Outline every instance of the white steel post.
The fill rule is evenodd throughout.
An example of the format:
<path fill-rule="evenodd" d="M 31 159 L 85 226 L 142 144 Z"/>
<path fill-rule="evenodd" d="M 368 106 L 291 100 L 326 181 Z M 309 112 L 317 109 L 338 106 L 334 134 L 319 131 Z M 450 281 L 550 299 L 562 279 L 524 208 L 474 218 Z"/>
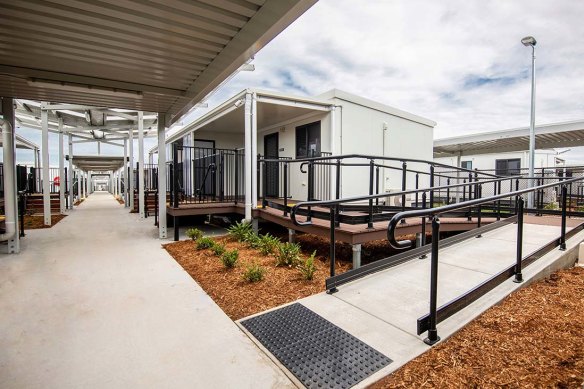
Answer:
<path fill-rule="evenodd" d="M 79 201 L 81 199 L 82 191 L 82 183 L 83 179 L 82 174 L 83 174 L 81 170 L 79 169 L 77 169 L 77 179 L 78 177 L 77 185 L 77 189 L 78 197 Z M 73 206 L 73 203 L 72 204 Z"/>
<path fill-rule="evenodd" d="M 74 192 L 73 188 L 74 184 L 74 173 L 72 160 L 73 152 L 73 144 L 72 135 L 70 132 L 68 135 L 68 142 L 69 168 L 68 177 L 69 199 L 69 208 L 73 210 L 74 196 Z"/>
<path fill-rule="evenodd" d="M 88 180 L 87 178 L 88 184 L 88 195 L 92 194 L 93 192 L 93 182 L 92 171 L 89 171 L 88 174 Z"/>
<path fill-rule="evenodd" d="M 133 128 L 129 132 L 129 167 L 130 165 L 129 172 L 129 206 L 132 211 L 134 208 L 134 194 L 135 190 L 134 183 L 134 176 L 133 171 L 134 167 L 133 136 Z"/>
<path fill-rule="evenodd" d="M 129 207 L 129 202 L 128 195 L 129 191 L 128 170 L 128 140 L 124 138 L 124 156 L 123 167 L 124 189 L 124 193 L 123 197 L 124 201 L 124 207 L 127 208 Z"/>
<path fill-rule="evenodd" d="M 158 211 L 159 233 L 159 238 L 164 239 L 167 237 L 166 200 L 167 189 L 166 184 L 166 156 L 165 133 L 165 115 L 160 113 L 158 115 L 158 128 L 157 132 L 158 140 L 158 193 L 159 191 L 158 200 Z"/>
<path fill-rule="evenodd" d="M 34 149 L 33 151 L 34 157 L 34 168 L 37 169 L 38 169 L 39 165 L 38 151 L 39 151 L 38 149 Z"/>
<path fill-rule="evenodd" d="M 336 125 L 335 117 L 336 107 L 331 105 L 329 114 L 330 118 L 330 151 L 332 156 L 337 154 L 335 149 Z M 333 168 L 333 166 L 329 167 L 330 175 L 329 173 L 330 180 L 329 197 L 331 199 L 335 198 L 336 192 L 336 171 L 332 170 L 337 168 Z"/>
<path fill-rule="evenodd" d="M 143 122 L 143 112 L 139 110 L 138 115 L 138 135 L 139 151 L 138 162 L 139 166 L 138 173 L 138 179 L 139 191 L 138 189 L 139 210 L 140 218 L 144 218 L 145 213 L 144 190 L 144 145 Z"/>
<path fill-rule="evenodd" d="M 45 103 L 42 103 L 41 108 L 42 146 L 42 179 L 43 201 L 44 224 L 50 226 L 51 224 L 50 184 L 49 161 L 49 149 L 48 151 L 49 144 L 48 121 L 48 111 L 44 108 Z"/>
<path fill-rule="evenodd" d="M 65 197 L 65 188 L 67 184 L 65 178 L 64 155 L 64 148 L 63 143 L 64 139 L 63 128 L 63 120 L 60 116 L 58 119 L 59 139 L 58 152 L 59 150 L 59 195 L 60 213 L 64 214 L 66 210 Z"/>
<path fill-rule="evenodd" d="M 5 222 L 6 231 L 3 235 L 7 240 L 7 254 L 18 253 L 20 249 L 19 238 L 18 213 L 18 201 L 16 173 L 16 155 L 15 122 L 14 102 L 13 98 L 1 98 L 2 108 L 2 117 L 7 122 L 4 126 L 2 134 L 3 144 L 4 180 L 4 198 Z"/>
<path fill-rule="evenodd" d="M 252 180 L 252 208 L 257 210 L 258 196 L 258 189 L 257 165 L 258 161 L 257 158 L 258 154 L 257 149 L 257 101 L 256 94 L 254 93 L 252 94 L 251 117 L 251 138 L 252 160 L 251 168 Z"/>
<path fill-rule="evenodd" d="M 244 110 L 244 126 L 245 130 L 244 135 L 244 156 L 245 160 L 244 165 L 245 189 L 245 198 L 244 202 L 245 210 L 245 220 L 251 221 L 252 217 L 252 165 L 253 151 L 251 145 L 251 94 L 247 93 L 245 97 Z"/>

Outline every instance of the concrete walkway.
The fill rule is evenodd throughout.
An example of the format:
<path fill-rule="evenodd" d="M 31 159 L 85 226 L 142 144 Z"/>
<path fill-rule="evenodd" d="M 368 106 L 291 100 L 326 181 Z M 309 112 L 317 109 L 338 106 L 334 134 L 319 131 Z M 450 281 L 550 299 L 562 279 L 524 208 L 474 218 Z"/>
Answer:
<path fill-rule="evenodd" d="M 161 247 L 151 218 L 143 220 L 120 205 L 109 194 L 96 192 L 52 229 L 28 231 L 20 255 L 0 255 L 0 388 L 252 388 L 293 386 L 286 377 L 237 327 L 170 256 Z"/>
<path fill-rule="evenodd" d="M 393 360 L 391 364 L 359 383 L 356 387 L 364 387 L 378 380 L 430 348 L 422 341 L 428 334 L 416 335 L 416 320 L 429 312 L 430 274 L 430 256 L 426 259 L 414 260 L 360 279 L 339 287 L 339 291 L 332 295 L 324 293 L 301 299 L 300 303 L 382 353 Z M 481 238 L 474 238 L 440 250 L 438 278 L 438 307 L 458 297 L 515 262 L 517 225 L 512 224 L 484 234 Z M 577 245 L 584 240 L 584 230 L 567 241 L 568 250 L 564 252 L 556 248 L 523 270 L 524 284 L 515 284 L 511 278 L 466 308 L 438 324 L 438 332 L 443 340 L 450 336 L 487 309 L 504 298 L 513 291 L 527 284 L 535 278 L 543 276 L 573 260 L 577 251 Z M 527 255 L 560 235 L 560 228 L 548 220 L 528 217 L 524 226 L 523 254 Z M 582 221 L 570 220 L 568 225 L 576 225 Z"/>

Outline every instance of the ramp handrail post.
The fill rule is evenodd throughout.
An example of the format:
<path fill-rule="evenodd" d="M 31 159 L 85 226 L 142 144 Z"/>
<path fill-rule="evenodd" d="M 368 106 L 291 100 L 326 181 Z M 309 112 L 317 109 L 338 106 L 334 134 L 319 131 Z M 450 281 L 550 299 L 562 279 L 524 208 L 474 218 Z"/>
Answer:
<path fill-rule="evenodd" d="M 477 219 L 477 228 L 479 228 L 481 227 L 482 215 L 482 210 L 481 212 L 482 207 L 481 204 L 478 204 L 477 207 L 477 214 L 478 212 Z M 478 198 L 482 198 L 482 184 L 478 184 L 477 190 Z M 480 238 L 483 236 L 480 233 L 475 237 Z"/>
<path fill-rule="evenodd" d="M 524 205 L 524 200 L 521 196 L 517 196 L 516 200 L 517 218 L 517 245 L 516 254 L 515 277 L 514 282 L 519 283 L 523 282 L 522 271 L 522 255 L 523 233 Z"/>
<path fill-rule="evenodd" d="M 446 204 L 449 205 L 450 203 L 450 188 L 447 188 L 446 193 Z M 451 181 L 450 178 L 447 178 L 447 186 L 450 186 Z"/>
<path fill-rule="evenodd" d="M 267 187 L 267 162 L 264 160 L 262 160 L 262 189 L 262 206 L 264 209 L 267 205 L 266 195 Z M 258 164 L 258 168 L 259 170 L 259 166 Z"/>
<path fill-rule="evenodd" d="M 500 198 L 497 202 L 497 220 L 498 222 L 501 218 L 501 202 Z M 501 194 L 501 188 L 502 184 L 501 181 L 498 181 L 497 184 L 497 190 L 496 194 L 499 195 Z"/>
<path fill-rule="evenodd" d="M 407 171 L 407 163 L 404 161 L 402 164 L 402 191 L 406 191 Z M 402 211 L 405 211 L 406 204 L 406 195 L 402 194 L 401 198 L 402 202 Z M 401 219 L 401 223 L 405 223 L 405 219 Z"/>
<path fill-rule="evenodd" d="M 379 194 L 379 185 L 380 171 L 380 167 L 378 166 L 376 166 L 375 179 L 375 194 Z M 379 204 L 379 198 L 375 198 L 376 206 L 380 205 Z"/>
<path fill-rule="evenodd" d="M 237 149 L 234 149 L 234 203 L 236 204 L 238 203 L 239 191 L 238 183 L 239 181 L 239 161 L 238 163 L 239 154 Z"/>
<path fill-rule="evenodd" d="M 335 191 L 336 191 L 335 195 L 335 199 L 338 200 L 340 199 L 340 193 L 341 171 L 341 160 L 337 158 L 336 165 L 336 178 L 335 187 L 336 185 Z M 340 207 L 336 205 L 335 210 L 336 215 L 335 220 L 336 220 L 335 225 L 338 226 L 340 225 L 340 219 L 339 215 Z"/>
<path fill-rule="evenodd" d="M 415 196 L 415 200 L 416 208 L 419 207 L 419 195 L 418 191 L 419 187 L 419 173 L 416 173 L 415 180 L 415 187 L 416 191 Z"/>
<path fill-rule="evenodd" d="M 434 216 L 432 220 L 432 240 L 431 263 L 430 288 L 430 302 L 429 323 L 428 336 L 423 342 L 429 345 L 433 345 L 439 341 L 440 339 L 437 332 L 437 301 L 438 267 L 439 244 L 440 222 L 438 217 Z"/>
<path fill-rule="evenodd" d="M 422 247 L 426 245 L 426 218 L 424 215 L 421 220 L 422 224 L 421 225 L 421 238 L 420 247 Z M 426 192 L 422 192 L 422 208 L 426 210 L 426 201 L 427 199 Z M 428 256 L 424 253 L 418 258 L 420 259 L 424 259 Z"/>
<path fill-rule="evenodd" d="M 330 276 L 333 277 L 335 276 L 335 221 L 336 209 L 339 205 L 335 205 L 330 207 L 330 250 L 329 254 L 330 258 Z M 326 291 L 329 294 L 336 293 L 338 290 L 334 285 Z"/>
<path fill-rule="evenodd" d="M 369 195 L 371 196 L 373 195 L 373 191 L 374 169 L 374 160 L 371 159 L 369 163 Z M 373 228 L 373 200 L 371 197 L 368 202 L 368 227 L 366 228 Z"/>
<path fill-rule="evenodd" d="M 288 196 L 288 162 L 284 162 L 284 167 L 283 165 L 284 171 L 284 180 L 283 189 L 284 193 L 283 194 L 284 200 L 283 198 L 284 204 L 284 214 L 283 214 L 285 217 L 288 216 L 288 209 L 287 211 L 288 203 L 287 204 Z"/>
<path fill-rule="evenodd" d="M 179 185 L 178 164 L 178 144 L 174 143 L 173 146 L 173 207 L 178 209 L 179 203 L 179 193 L 178 189 Z"/>
<path fill-rule="evenodd" d="M 308 162 L 308 180 L 307 197 L 308 201 L 312 201 L 313 199 L 313 162 L 312 160 Z M 311 208 L 309 205 L 307 208 L 307 216 L 306 220 L 311 222 L 312 218 L 312 215 Z"/>
<path fill-rule="evenodd" d="M 566 227 L 567 205 L 567 187 L 564 183 L 561 188 L 562 194 L 562 202 L 561 225 L 560 249 L 560 250 L 565 251 L 566 249 Z"/>
<path fill-rule="evenodd" d="M 430 168 L 430 189 L 431 187 L 430 193 L 429 208 L 433 208 L 434 200 L 434 193 L 433 189 L 434 185 L 434 170 L 435 170 L 433 165 L 431 165 Z"/>

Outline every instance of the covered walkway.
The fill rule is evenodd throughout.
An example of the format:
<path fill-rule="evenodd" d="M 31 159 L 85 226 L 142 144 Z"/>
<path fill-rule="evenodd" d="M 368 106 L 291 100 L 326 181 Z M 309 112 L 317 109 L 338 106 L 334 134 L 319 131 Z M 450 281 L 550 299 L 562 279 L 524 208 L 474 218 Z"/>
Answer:
<path fill-rule="evenodd" d="M 95 192 L 65 219 L 50 229 L 27 231 L 27 239 L 22 240 L 22 252 L 16 255 L 0 255 L 0 351 L 0 388 L 32 388 L 213 387 L 286 387 L 292 385 L 284 374 L 263 354 L 251 342 L 173 259 L 161 248 L 157 230 L 152 224 L 152 219 L 140 220 L 138 214 L 131 214 L 108 193 Z"/>

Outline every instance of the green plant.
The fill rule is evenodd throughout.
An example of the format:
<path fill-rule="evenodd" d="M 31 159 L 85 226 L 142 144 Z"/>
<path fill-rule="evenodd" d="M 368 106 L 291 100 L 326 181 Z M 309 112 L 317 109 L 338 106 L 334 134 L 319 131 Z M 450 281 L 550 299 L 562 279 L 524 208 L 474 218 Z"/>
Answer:
<path fill-rule="evenodd" d="M 264 277 L 266 269 L 258 264 L 255 263 L 247 266 L 243 275 L 243 279 L 249 282 L 256 282 L 261 281 Z"/>
<path fill-rule="evenodd" d="M 547 204 L 544 207 L 545 210 L 558 210 L 560 207 L 558 202 L 551 202 Z"/>
<path fill-rule="evenodd" d="M 237 222 L 230 226 L 227 230 L 229 236 L 235 239 L 240 242 L 244 242 L 250 233 L 253 233 L 253 229 L 252 224 L 244 220 L 245 221 Z"/>
<path fill-rule="evenodd" d="M 279 239 L 267 233 L 267 234 L 260 236 L 259 248 L 260 252 L 264 255 L 270 255 L 275 253 L 279 245 L 281 244 Z"/>
<path fill-rule="evenodd" d="M 256 249 L 260 247 L 261 242 L 260 237 L 253 231 L 249 231 L 246 235 L 243 240 L 249 248 L 251 248 Z"/>
<path fill-rule="evenodd" d="M 197 250 L 209 249 L 215 245 L 215 241 L 212 238 L 208 237 L 203 237 L 197 240 L 197 247 L 196 245 Z"/>
<path fill-rule="evenodd" d="M 186 236 L 190 238 L 194 241 L 196 241 L 203 237 L 203 232 L 200 230 L 196 228 L 191 228 L 186 231 Z"/>
<path fill-rule="evenodd" d="M 225 245 L 220 243 L 216 243 L 216 241 L 213 246 L 211 248 L 212 251 L 215 255 L 220 256 L 224 254 L 226 250 Z"/>
<path fill-rule="evenodd" d="M 278 246 L 275 254 L 276 262 L 276 266 L 287 266 L 292 267 L 297 265 L 299 261 L 300 257 L 300 246 L 295 243 L 286 242 Z"/>
<path fill-rule="evenodd" d="M 314 263 L 316 254 L 316 250 L 315 250 L 310 257 L 307 258 L 299 264 L 297 266 L 298 269 L 305 280 L 312 280 L 316 271 L 316 268 Z"/>
<path fill-rule="evenodd" d="M 225 268 L 231 268 L 235 267 L 239 257 L 239 253 L 237 249 L 233 249 L 235 250 L 226 251 L 222 254 L 220 258 Z"/>

